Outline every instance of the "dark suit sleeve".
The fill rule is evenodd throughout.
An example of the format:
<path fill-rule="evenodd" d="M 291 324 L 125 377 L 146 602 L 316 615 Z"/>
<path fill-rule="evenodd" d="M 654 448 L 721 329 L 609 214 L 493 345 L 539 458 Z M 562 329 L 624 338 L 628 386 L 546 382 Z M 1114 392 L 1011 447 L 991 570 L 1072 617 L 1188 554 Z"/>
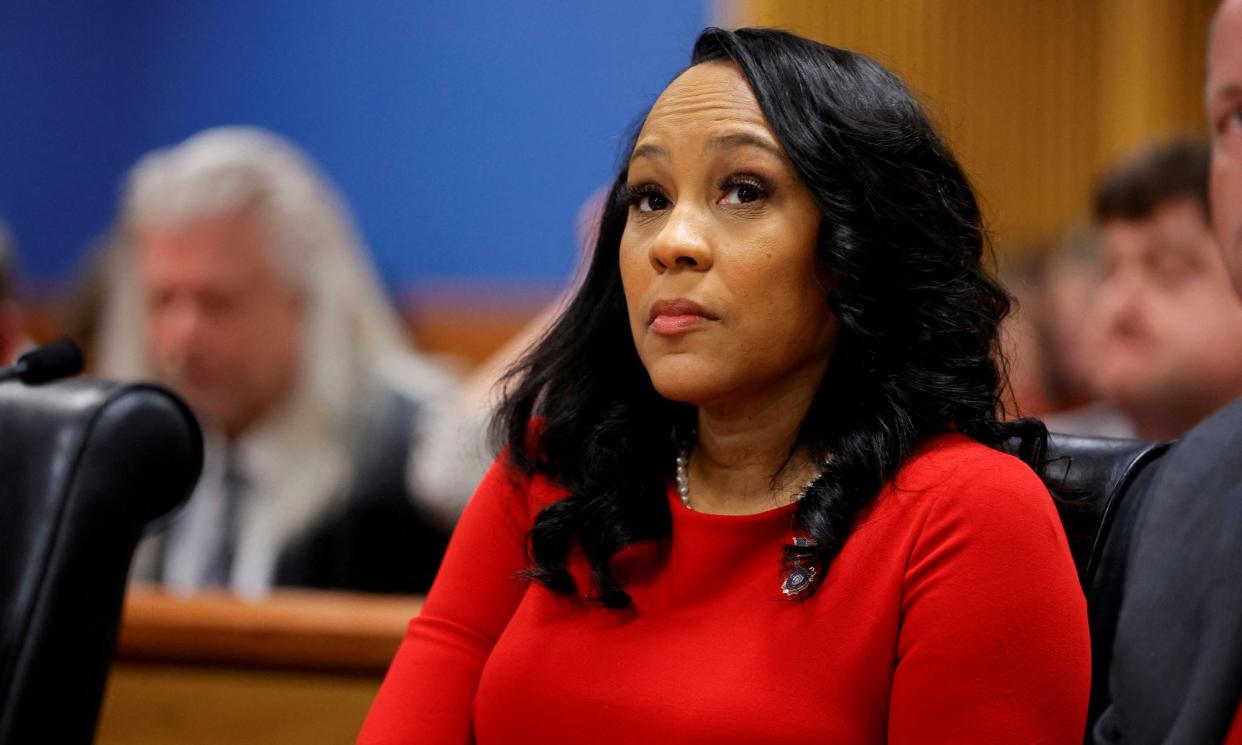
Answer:
<path fill-rule="evenodd" d="M 1137 516 L 1126 568 L 1109 673 L 1110 704 L 1095 729 L 1098 743 L 1193 745 L 1223 742 L 1242 694 L 1242 516 L 1242 399 L 1195 427 L 1166 455 Z"/>

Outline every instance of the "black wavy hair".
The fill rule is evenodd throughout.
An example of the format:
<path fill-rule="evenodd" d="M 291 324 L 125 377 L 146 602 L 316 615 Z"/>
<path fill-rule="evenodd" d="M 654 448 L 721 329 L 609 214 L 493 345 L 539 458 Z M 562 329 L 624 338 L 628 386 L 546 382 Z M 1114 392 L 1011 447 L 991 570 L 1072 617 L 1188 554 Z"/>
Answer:
<path fill-rule="evenodd" d="M 997 332 L 1011 299 L 983 268 L 986 237 L 977 200 L 961 167 L 900 80 L 867 57 L 776 30 L 708 28 L 696 40 L 690 65 L 719 61 L 736 64 L 749 83 L 767 119 L 823 215 L 817 246 L 818 258 L 836 280 L 828 302 L 839 323 L 838 343 L 793 447 L 831 465 L 797 505 L 794 526 L 818 542 L 810 548 L 785 547 L 784 562 L 814 562 L 824 572 L 841 549 L 858 515 L 924 440 L 938 433 L 957 432 L 999 449 L 1020 435 L 1026 461 L 1040 459 L 1047 431 L 1036 421 L 1002 422 L 1004 371 Z M 566 568 L 569 553 L 580 546 L 592 571 L 591 597 L 609 608 L 627 607 L 631 600 L 611 568 L 612 557 L 627 544 L 668 537 L 672 522 L 666 494 L 681 440 L 694 427 L 695 408 L 660 397 L 641 363 L 632 338 L 618 265 L 618 251 L 629 208 L 624 165 L 604 211 L 591 264 L 580 288 L 550 332 L 508 373 L 508 392 L 495 418 L 494 430 L 513 466 L 526 475 L 543 474 L 567 490 L 569 496 L 542 509 L 529 533 L 530 578 L 566 595 L 580 592 Z M 539 432 L 532 437 L 529 423 L 539 419 Z"/>

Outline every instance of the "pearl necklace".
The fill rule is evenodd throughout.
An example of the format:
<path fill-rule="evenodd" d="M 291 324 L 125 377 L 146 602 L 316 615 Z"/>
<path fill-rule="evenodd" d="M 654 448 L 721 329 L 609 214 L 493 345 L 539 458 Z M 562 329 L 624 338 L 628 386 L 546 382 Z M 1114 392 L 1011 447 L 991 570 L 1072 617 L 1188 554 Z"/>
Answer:
<path fill-rule="evenodd" d="M 691 510 L 695 509 L 691 506 L 689 491 L 688 475 L 689 447 L 682 447 L 676 459 L 676 480 L 679 497 L 686 509 Z M 795 502 L 803 499 L 811 487 L 822 477 L 824 471 L 821 467 L 794 497 Z"/>

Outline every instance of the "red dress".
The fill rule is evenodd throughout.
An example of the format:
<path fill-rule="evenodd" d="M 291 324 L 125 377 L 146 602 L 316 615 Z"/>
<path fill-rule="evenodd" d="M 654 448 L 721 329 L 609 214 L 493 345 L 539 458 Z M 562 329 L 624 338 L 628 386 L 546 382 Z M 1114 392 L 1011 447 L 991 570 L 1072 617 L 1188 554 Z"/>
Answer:
<path fill-rule="evenodd" d="M 413 620 L 360 735 L 359 743 L 589 744 L 808 743 L 935 745 L 1077 745 L 1083 737 L 1091 661 L 1084 601 L 1057 514 L 1045 487 L 1023 463 L 958 435 L 937 437 L 921 449 L 864 512 L 817 594 L 802 603 L 781 595 L 781 546 L 791 540 L 792 505 L 749 516 L 720 516 L 686 510 L 670 484 L 671 538 L 630 546 L 613 560 L 634 601 L 628 610 L 607 610 L 515 578 L 525 566 L 524 537 L 538 508 L 565 495 L 543 478 L 525 479 L 497 463 L 486 476 L 460 523 L 421 615 Z M 586 580 L 585 560 L 575 554 L 570 565 L 581 588 Z"/>
<path fill-rule="evenodd" d="M 1242 705 L 1240 705 L 1227 735 L 1223 745 L 1242 745 Z"/>

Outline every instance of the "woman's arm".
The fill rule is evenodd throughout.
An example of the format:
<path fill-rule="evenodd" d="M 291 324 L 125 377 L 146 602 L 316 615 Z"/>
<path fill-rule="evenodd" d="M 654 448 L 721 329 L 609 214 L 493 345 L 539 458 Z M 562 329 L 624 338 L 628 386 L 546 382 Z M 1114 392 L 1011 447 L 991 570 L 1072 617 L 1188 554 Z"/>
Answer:
<path fill-rule="evenodd" d="M 902 621 L 890 711 L 889 743 L 893 745 L 961 745 L 1005 743 L 1012 745 L 1075 745 L 1082 741 L 1089 687 L 1090 655 L 1085 603 L 1053 502 L 1037 477 L 1019 461 L 995 454 L 945 484 L 928 509 L 926 521 L 909 559 L 905 580 Z"/>
<path fill-rule="evenodd" d="M 499 459 L 488 471 L 459 522 L 435 582 L 418 617 L 412 621 L 357 740 L 362 745 L 407 745 L 411 743 L 460 744 L 471 742 L 471 708 L 483 664 L 526 590 L 526 583 L 515 576 L 526 567 L 525 536 L 529 523 L 529 497 L 510 472 Z"/>

